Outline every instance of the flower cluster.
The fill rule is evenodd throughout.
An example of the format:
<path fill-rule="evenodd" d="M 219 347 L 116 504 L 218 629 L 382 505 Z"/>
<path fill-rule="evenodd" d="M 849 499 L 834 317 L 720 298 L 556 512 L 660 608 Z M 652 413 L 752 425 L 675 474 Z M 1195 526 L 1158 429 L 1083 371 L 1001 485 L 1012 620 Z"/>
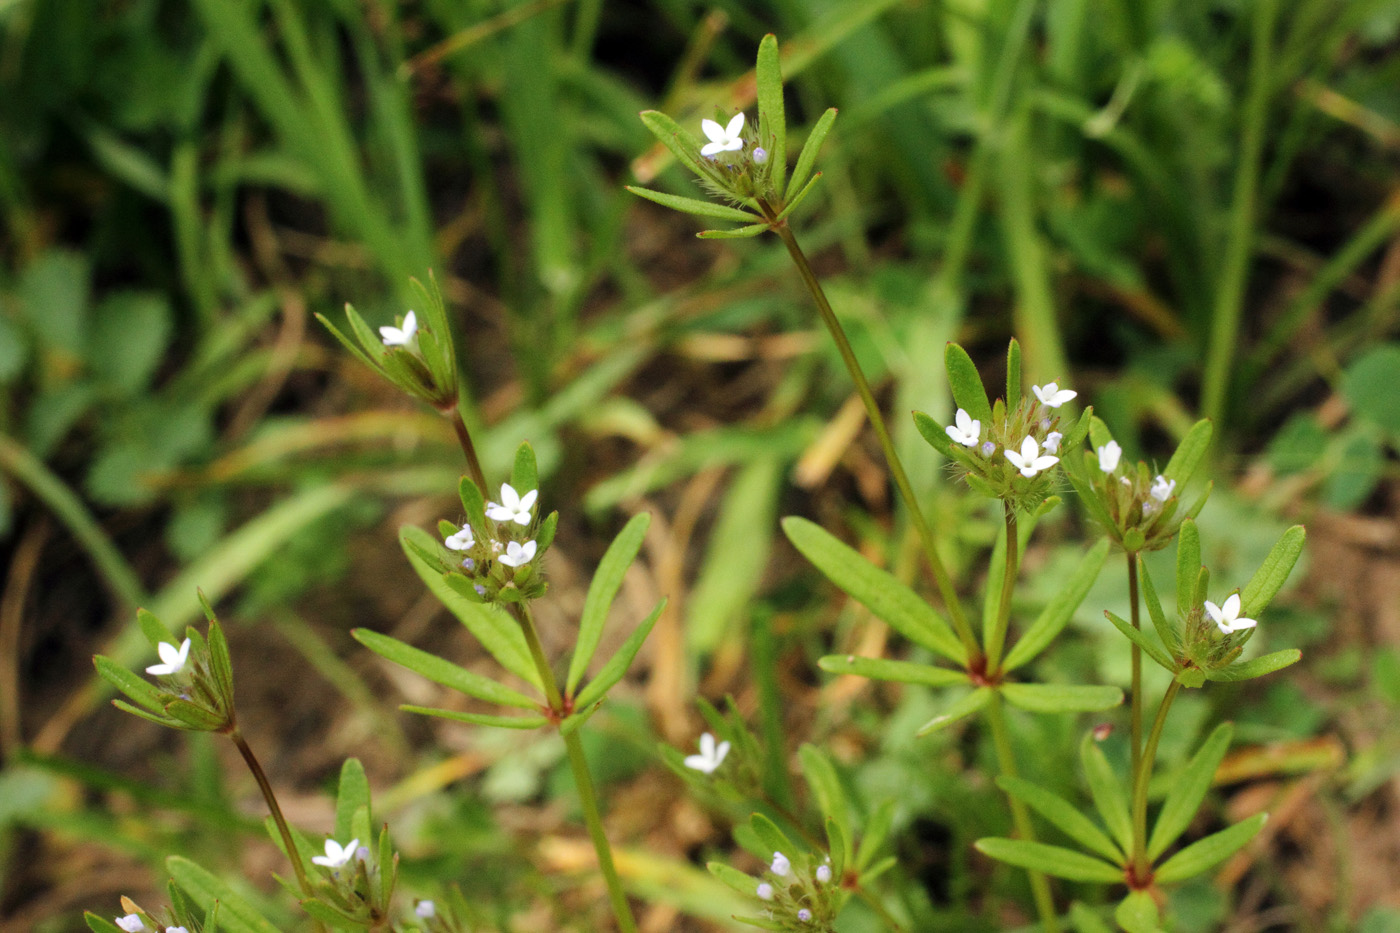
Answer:
<path fill-rule="evenodd" d="M 723 125 L 713 120 L 702 120 L 701 129 L 708 142 L 699 148 L 702 183 L 717 196 L 741 202 L 746 199 L 760 197 L 774 201 L 778 195 L 774 190 L 768 149 L 764 147 L 754 126 L 746 120 L 746 114 L 740 111 Z"/>
<path fill-rule="evenodd" d="M 544 593 L 545 584 L 538 570 L 538 559 L 553 537 L 554 516 L 538 523 L 534 512 L 539 490 L 531 489 L 522 494 L 507 482 L 500 487 L 500 500 L 480 503 L 479 495 L 463 495 L 469 516 L 464 524 L 441 523 L 440 528 L 449 557 L 445 568 L 459 579 L 465 577 L 475 598 L 488 602 L 516 602 L 537 597 Z"/>
<path fill-rule="evenodd" d="M 324 844 L 324 854 L 311 857 L 311 862 L 324 870 L 318 876 L 313 875 L 312 883 L 314 907 L 308 911 L 319 917 L 334 918 L 356 928 L 371 928 L 379 926 L 390 914 L 397 874 L 398 856 L 393 851 L 386 827 L 380 832 L 377 847 L 362 845 L 360 838 L 353 838 L 342 845 L 333 838 L 327 838 Z"/>
<path fill-rule="evenodd" d="M 779 925 L 775 929 L 806 931 L 830 929 L 840 905 L 839 886 L 832 884 L 833 874 L 829 856 L 817 864 L 814 859 L 799 857 L 799 866 L 781 851 L 774 851 L 771 862 L 754 889 L 754 894 L 762 903 L 767 919 Z"/>
<path fill-rule="evenodd" d="M 1115 440 L 1107 439 L 1095 446 L 1080 476 L 1087 479 L 1090 494 L 1100 507 L 1092 510 L 1111 538 L 1127 551 L 1157 550 L 1165 546 L 1176 533 L 1184 516 L 1179 514 L 1179 483 L 1161 472 L 1155 472 L 1144 461 L 1130 466 L 1122 462 L 1122 448 Z"/>
<path fill-rule="evenodd" d="M 1236 590 L 1219 606 L 1208 599 L 1192 607 L 1181 622 L 1177 644 L 1167 644 L 1173 658 L 1181 668 L 1208 673 L 1222 671 L 1237 661 L 1257 625 L 1256 619 L 1239 617 L 1242 607 L 1240 594 Z"/>

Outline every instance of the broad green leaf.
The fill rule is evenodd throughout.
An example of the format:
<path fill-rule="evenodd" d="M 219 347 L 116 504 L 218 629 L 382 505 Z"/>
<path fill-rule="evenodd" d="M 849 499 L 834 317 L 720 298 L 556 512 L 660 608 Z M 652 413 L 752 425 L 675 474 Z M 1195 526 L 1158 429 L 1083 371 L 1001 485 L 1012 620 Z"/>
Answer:
<path fill-rule="evenodd" d="M 355 835 L 352 823 L 356 811 L 363 808 L 369 813 L 370 804 L 370 789 L 364 769 L 359 760 L 353 757 L 346 759 L 342 767 L 339 780 L 335 811 L 334 838 L 341 840 L 350 838 Z"/>
<path fill-rule="evenodd" d="M 1151 657 L 1154 661 L 1174 675 L 1180 668 L 1166 653 L 1164 649 L 1155 644 L 1145 633 L 1110 612 L 1105 612 L 1106 616 L 1114 626 L 1130 640 Z"/>
<path fill-rule="evenodd" d="M 1283 585 L 1302 552 L 1305 541 L 1305 531 L 1302 525 L 1294 525 L 1283 534 L 1261 566 L 1241 593 L 1241 615 L 1250 618 L 1255 618 L 1272 600 Z"/>
<path fill-rule="evenodd" d="M 626 186 L 627 191 L 672 209 L 686 213 L 710 218 L 751 224 L 762 219 L 759 215 L 718 203 L 684 197 L 633 186 Z"/>
<path fill-rule="evenodd" d="M 967 663 L 966 651 L 949 626 L 921 597 L 890 574 L 874 566 L 861 555 L 812 522 L 798 517 L 788 517 L 781 522 L 785 533 L 794 546 L 830 580 L 909 640 L 962 665 Z"/>
<path fill-rule="evenodd" d="M 697 238 L 708 239 L 731 239 L 752 238 L 768 231 L 771 226 L 766 222 L 725 230 L 705 230 L 696 234 Z"/>
<path fill-rule="evenodd" d="M 1006 391 L 1005 399 L 1008 406 L 1015 406 L 1023 395 L 1021 350 L 1018 341 L 1013 337 L 1008 343 L 1007 364 Z"/>
<path fill-rule="evenodd" d="M 211 910 L 216 901 L 219 905 L 219 926 L 231 933 L 278 933 L 277 928 L 263 917 L 257 910 L 220 879 L 190 860 L 179 856 L 169 856 L 165 863 L 166 870 L 180 887 L 205 911 Z"/>
<path fill-rule="evenodd" d="M 770 169 L 775 190 L 782 193 L 785 189 L 784 182 L 787 161 L 785 112 L 780 59 L 777 39 L 771 32 L 762 39 L 758 52 L 755 73 L 757 102 L 759 118 L 760 142 L 767 147 L 771 140 Z"/>
<path fill-rule="evenodd" d="M 885 681 L 918 684 L 934 687 L 970 684 L 965 670 L 955 670 L 926 664 L 852 655 L 828 655 L 818 661 L 820 668 L 833 674 L 847 674 Z"/>
<path fill-rule="evenodd" d="M 511 477 L 511 484 L 519 496 L 524 496 L 530 491 L 538 491 L 539 487 L 538 471 L 535 454 L 532 446 L 527 441 L 519 445 L 515 455 Z"/>
<path fill-rule="evenodd" d="M 1127 933 L 1159 933 L 1159 914 L 1156 902 L 1151 893 L 1144 890 L 1137 890 L 1129 893 L 1116 907 L 1114 916 L 1117 923 Z"/>
<path fill-rule="evenodd" d="M 948 375 L 949 386 L 957 406 L 967 411 L 972 418 L 987 426 L 992 420 L 992 409 L 977 369 L 970 357 L 960 345 L 949 342 L 945 352 L 945 364 Z"/>
<path fill-rule="evenodd" d="M 609 610 L 623 580 L 625 573 L 638 554 L 650 523 L 650 514 L 642 513 L 633 517 L 618 534 L 599 563 L 589 587 L 581 615 L 579 630 L 566 681 L 566 695 L 572 696 L 578 684 L 585 673 L 600 641 Z"/>
<path fill-rule="evenodd" d="M 813 170 L 821 147 L 833 124 L 837 114 L 836 108 L 829 108 L 821 116 L 810 132 L 803 146 L 790 177 L 785 195 L 795 190 L 800 190 Z"/>
<path fill-rule="evenodd" d="M 1127 799 L 1125 792 L 1102 750 L 1095 741 L 1091 732 L 1085 735 L 1080 747 L 1081 761 L 1092 798 L 1101 818 L 1123 852 L 1131 851 L 1132 843 L 1132 828 Z"/>
<path fill-rule="evenodd" d="M 1199 875 L 1230 856 L 1252 840 L 1262 828 L 1267 819 L 1267 814 L 1261 813 L 1205 838 L 1184 848 L 1161 865 L 1154 873 L 1154 881 L 1159 884 L 1171 884 Z"/>
<path fill-rule="evenodd" d="M 1078 843 L 1117 864 L 1123 864 L 1124 854 L 1106 834 L 1091 820 L 1064 798 L 1023 778 L 1004 775 L 997 778 L 997 783 L 1006 793 L 1020 800 Z"/>
<path fill-rule="evenodd" d="M 1213 732 L 1172 783 L 1150 836 L 1147 852 L 1149 859 L 1155 861 L 1189 826 L 1210 787 L 1217 769 L 1228 750 L 1234 728 L 1228 723 L 1221 723 Z"/>
<path fill-rule="evenodd" d="M 1103 539 L 1084 556 L 1071 575 L 1063 583 L 1022 637 L 1015 644 L 1007 655 L 1003 666 L 1003 670 L 1012 670 L 1030 661 L 1046 648 L 1068 623 L 1097 579 L 1111 546 L 1107 539 Z"/>
<path fill-rule="evenodd" d="M 455 615 L 502 666 L 543 692 L 539 673 L 535 668 L 522 632 L 516 621 L 503 611 L 481 603 L 472 602 L 449 585 L 441 571 L 422 556 L 424 550 L 429 553 L 439 548 L 437 541 L 421 529 L 413 526 L 405 526 L 400 533 L 401 543 L 412 565 L 429 589 L 449 611 Z"/>
<path fill-rule="evenodd" d="M 988 687 L 978 687 L 960 698 L 947 707 L 944 712 L 928 721 L 915 734 L 920 737 L 944 728 L 971 714 L 980 710 L 993 700 L 995 692 Z"/>
<path fill-rule="evenodd" d="M 649 131 L 676 156 L 679 161 L 701 177 L 709 177 L 706 169 L 701 163 L 700 146 L 697 140 L 670 117 L 658 111 L 648 110 L 641 113 L 640 118 Z"/>
<path fill-rule="evenodd" d="M 946 427 L 938 424 L 935 420 L 923 412 L 915 411 L 913 417 L 916 428 L 921 436 L 933 447 L 946 458 L 950 460 L 954 459 L 954 452 L 953 442 L 946 432 Z"/>
<path fill-rule="evenodd" d="M 440 685 L 485 702 L 533 710 L 538 708 L 540 701 L 503 685 L 492 679 L 468 670 L 426 651 L 419 649 L 390 636 L 367 629 L 354 629 L 351 634 L 360 643 L 382 657 L 415 672 Z"/>
<path fill-rule="evenodd" d="M 1213 431 L 1212 423 L 1206 418 L 1195 423 L 1180 443 L 1163 471 L 1164 476 L 1177 482 L 1178 487 L 1184 487 L 1195 472 L 1209 447 Z"/>
<path fill-rule="evenodd" d="M 994 859 L 1034 871 L 1071 880 L 1112 884 L 1123 881 L 1122 869 L 1096 858 L 1068 848 L 1023 840 L 990 837 L 977 840 L 974 845 L 982 853 Z"/>
<path fill-rule="evenodd" d="M 1119 688 L 1105 685 L 1086 685 L 1023 683 L 1004 683 L 1000 689 L 1007 702 L 1027 711 L 1045 713 L 1100 711 L 1120 705 L 1123 700 L 1123 693 Z"/>
<path fill-rule="evenodd" d="M 666 605 L 664 598 L 652 612 L 633 632 L 597 675 L 578 695 L 575 702 L 575 708 L 586 707 L 603 698 L 612 687 L 622 679 Z"/>
<path fill-rule="evenodd" d="M 1266 675 L 1293 664 L 1300 660 L 1301 652 L 1297 649 L 1285 649 L 1242 662 L 1238 662 L 1224 668 L 1205 672 L 1206 679 L 1218 682 L 1234 682 L 1252 679 Z"/>
<path fill-rule="evenodd" d="M 1176 591 L 1177 617 L 1183 619 L 1187 618 L 1194 607 L 1198 605 L 1197 598 L 1196 585 L 1201 567 L 1201 551 L 1199 531 L 1195 521 L 1190 519 L 1181 523 L 1177 546 Z"/>
<path fill-rule="evenodd" d="M 476 725 L 524 730 L 537 728 L 547 724 L 548 720 L 544 715 L 509 716 L 481 714 L 406 704 L 402 704 L 399 709 L 408 712 Z"/>

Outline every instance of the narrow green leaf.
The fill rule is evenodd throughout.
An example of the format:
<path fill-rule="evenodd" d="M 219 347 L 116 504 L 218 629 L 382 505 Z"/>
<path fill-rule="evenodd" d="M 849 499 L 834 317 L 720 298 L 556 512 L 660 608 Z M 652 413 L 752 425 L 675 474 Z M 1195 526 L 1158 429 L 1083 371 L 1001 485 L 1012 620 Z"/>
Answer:
<path fill-rule="evenodd" d="M 666 605 L 664 598 L 652 612 L 634 631 L 593 680 L 581 691 L 576 699 L 575 707 L 586 707 L 603 698 L 612 687 L 622 679 Z"/>
<path fill-rule="evenodd" d="M 627 191 L 672 209 L 686 213 L 710 218 L 751 224 L 762 219 L 759 215 L 722 204 L 684 197 L 633 186 L 626 186 Z"/>
<path fill-rule="evenodd" d="M 822 670 L 836 674 L 846 674 L 884 681 L 918 684 L 934 687 L 970 684 L 965 670 L 956 670 L 917 663 L 852 655 L 830 655 L 820 659 L 818 663 Z"/>
<path fill-rule="evenodd" d="M 1154 872 L 1154 880 L 1159 884 L 1169 884 L 1179 882 L 1200 874 L 1227 858 L 1254 838 L 1262 828 L 1267 819 L 1267 814 L 1261 813 L 1244 821 L 1207 837 L 1186 847 L 1166 861 Z"/>
<path fill-rule="evenodd" d="M 845 834 L 849 838 L 850 816 L 850 806 L 834 766 L 829 758 L 814 745 L 804 744 L 799 749 L 799 757 L 802 767 L 802 772 L 823 816 L 837 821 Z"/>
<path fill-rule="evenodd" d="M 948 375 L 949 386 L 957 406 L 967 411 L 970 416 L 986 425 L 992 423 L 992 409 L 977 369 L 970 357 L 960 345 L 950 342 L 945 349 L 945 364 Z"/>
<path fill-rule="evenodd" d="M 750 818 L 749 825 L 762 850 L 755 853 L 766 861 L 770 860 L 775 852 L 782 852 L 790 856 L 797 848 L 776 823 L 764 814 L 755 812 Z"/>
<path fill-rule="evenodd" d="M 697 140 L 670 117 L 657 111 L 648 110 L 641 113 L 640 118 L 649 131 L 676 156 L 680 162 L 702 177 L 708 177 L 708 173 L 701 163 L 700 146 Z"/>
<path fill-rule="evenodd" d="M 809 179 L 805 185 L 789 198 L 786 204 L 776 217 L 777 222 L 786 220 L 805 199 L 814 187 L 817 181 L 822 177 L 822 173 L 818 172 Z"/>
<path fill-rule="evenodd" d="M 1198 604 L 1196 586 L 1201 567 L 1201 548 L 1198 528 L 1194 520 L 1189 519 L 1182 522 L 1178 536 L 1176 578 L 1176 601 L 1178 618 L 1185 619 Z"/>
<path fill-rule="evenodd" d="M 787 160 L 785 111 L 780 58 L 777 39 L 771 32 L 763 38 L 759 46 L 755 75 L 759 121 L 760 141 L 763 146 L 771 146 L 770 154 L 771 174 L 775 190 L 782 193 L 785 189 L 784 182 Z"/>
<path fill-rule="evenodd" d="M 120 699 L 113 699 L 112 705 L 125 712 L 167 728 L 183 729 L 187 728 L 184 724 L 165 715 L 163 711 L 159 713 L 153 713 Z"/>
<path fill-rule="evenodd" d="M 567 736 L 578 730 L 602 708 L 606 700 L 604 698 L 581 710 L 573 713 L 560 722 L 559 729 L 561 736 Z M 689 772 L 692 776 L 695 772 Z M 678 754 L 678 759 L 682 760 Z"/>
<path fill-rule="evenodd" d="M 1088 473 L 1088 464 L 1092 464 L 1092 469 L 1098 469 L 1094 453 L 1078 450 L 1067 445 L 1062 441 L 1061 448 L 1067 452 L 1061 459 L 1064 472 L 1085 508 L 1089 511 L 1091 517 L 1104 531 L 1111 531 L 1116 526 L 1113 518 L 1100 498 Z"/>
<path fill-rule="evenodd" d="M 579 630 L 566 681 L 566 694 L 572 696 L 581 678 L 585 674 L 600 641 L 609 610 L 623 580 L 626 571 L 638 554 L 650 523 L 650 514 L 642 513 L 633 517 L 618 534 L 601 560 L 590 584 L 581 615 Z"/>
<path fill-rule="evenodd" d="M 1045 713 L 1100 711 L 1120 705 L 1123 700 L 1122 691 L 1116 687 L 1104 685 L 1087 685 L 1020 683 L 1004 683 L 1000 688 L 1003 695 L 1009 703 L 1027 711 Z"/>
<path fill-rule="evenodd" d="M 1157 663 L 1174 675 L 1180 670 L 1179 666 L 1157 645 L 1141 631 L 1107 610 L 1105 614 L 1112 624 L 1130 640 L 1137 645 Z"/>
<path fill-rule="evenodd" d="M 1074 930 L 1078 933 L 1114 933 L 1109 925 L 1092 909 L 1077 901 L 1071 904 L 1068 916 Z"/>
<path fill-rule="evenodd" d="M 1020 800 L 1078 843 L 1104 857 L 1115 864 L 1124 864 L 1124 854 L 1112 840 L 1091 820 L 1064 798 L 1023 778 L 1003 775 L 997 778 L 997 784 L 1008 794 Z"/>
<path fill-rule="evenodd" d="M 781 524 L 791 543 L 830 580 L 909 640 L 964 666 L 967 662 L 966 652 L 946 621 L 912 590 L 890 574 L 878 568 L 815 523 L 796 517 L 787 517 Z"/>
<path fill-rule="evenodd" d="M 417 673 L 435 683 L 485 702 L 531 710 L 538 708 L 540 701 L 503 685 L 492 679 L 468 670 L 426 651 L 421 650 L 390 636 L 367 629 L 354 629 L 351 634 L 360 643 L 382 657 Z"/>
<path fill-rule="evenodd" d="M 221 927 L 233 933 L 278 933 L 277 928 L 263 917 L 258 911 L 224 882 L 195 863 L 180 856 L 169 856 L 165 863 L 166 870 L 180 887 L 205 911 L 211 910 L 216 901 L 219 905 L 219 919 Z"/>
<path fill-rule="evenodd" d="M 1089 428 L 1094 415 L 1092 406 L 1087 406 L 1078 419 L 1064 432 L 1065 436 L 1060 444 L 1064 450 L 1079 450 L 1088 434 Z"/>
<path fill-rule="evenodd" d="M 100 917 L 90 912 L 84 912 L 84 919 L 92 933 L 123 933 L 112 921 Z"/>
<path fill-rule="evenodd" d="M 1286 531 L 1275 545 L 1264 562 L 1241 593 L 1241 616 L 1255 618 L 1269 604 L 1283 585 L 1302 552 L 1305 541 L 1305 531 L 1302 525 L 1295 525 Z"/>
<path fill-rule="evenodd" d="M 1070 880 L 1113 884 L 1123 880 L 1122 869 L 1096 858 L 1068 848 L 1023 840 L 990 837 L 977 840 L 974 845 L 982 853 L 990 857 L 1019 867 Z"/>
<path fill-rule="evenodd" d="M 1110 542 L 1103 538 L 1083 557 L 1070 576 L 1060 587 L 1025 633 L 1016 643 L 1006 657 L 1003 668 L 1010 671 L 1030 661 L 1046 648 L 1068 623 L 1094 584 L 1109 553 Z"/>
<path fill-rule="evenodd" d="M 1006 389 L 1005 399 L 1008 406 L 1015 406 L 1022 396 L 1023 391 L 1022 376 L 1022 357 L 1019 342 L 1013 337 L 1008 343 Z"/>
<path fill-rule="evenodd" d="M 462 476 L 459 482 L 459 498 L 463 507 L 467 522 L 477 528 L 486 528 L 485 511 L 485 491 L 477 489 L 474 481 L 466 476 Z"/>
<path fill-rule="evenodd" d="M 1209 447 L 1213 431 L 1212 423 L 1207 418 L 1196 422 L 1178 446 L 1162 473 L 1169 479 L 1175 480 L 1179 487 L 1185 487 L 1199 465 Z"/>
<path fill-rule="evenodd" d="M 233 697 L 233 677 L 231 657 L 227 641 L 221 627 L 216 619 L 210 619 L 207 643 L 211 670 L 223 694 L 228 697 Z"/>
<path fill-rule="evenodd" d="M 165 711 L 168 716 L 197 731 L 215 731 L 226 725 L 227 717 L 200 705 L 183 699 L 176 699 L 166 704 Z"/>
<path fill-rule="evenodd" d="M 164 694 L 155 686 L 127 668 L 104 656 L 98 654 L 93 660 L 97 671 L 102 678 L 111 684 L 137 704 L 154 714 L 163 714 L 164 708 L 162 698 Z"/>
<path fill-rule="evenodd" d="M 335 810 L 334 837 L 339 840 L 348 839 L 354 836 L 353 818 L 357 810 L 364 808 L 368 815 L 371 806 L 369 785 L 363 766 L 358 759 L 350 757 L 343 763 L 339 779 Z"/>
<path fill-rule="evenodd" d="M 1216 771 L 1228 750 L 1234 728 L 1228 723 L 1222 723 L 1215 729 L 1170 785 L 1170 789 L 1151 833 L 1147 851 L 1149 859 L 1155 861 L 1189 826 L 1210 787 Z"/>
<path fill-rule="evenodd" d="M 921 436 L 933 447 L 947 459 L 954 460 L 953 442 L 946 432 L 946 426 L 941 425 L 928 415 L 922 412 L 914 411 L 913 418 L 916 428 Z"/>
<path fill-rule="evenodd" d="M 845 828 L 835 819 L 829 816 L 825 821 L 825 826 L 829 855 L 832 861 L 831 870 L 834 877 L 839 878 L 843 876 L 844 867 L 853 858 L 849 831 Z"/>
<path fill-rule="evenodd" d="M 790 177 L 785 195 L 803 186 L 814 168 L 821 147 L 832 126 L 837 115 L 837 108 L 829 108 L 821 116 L 810 132 L 803 146 Z"/>
<path fill-rule="evenodd" d="M 527 442 L 523 442 L 518 447 L 515 455 L 511 477 L 511 484 L 519 496 L 524 496 L 530 491 L 539 489 L 538 471 L 535 454 L 532 446 Z"/>
<path fill-rule="evenodd" d="M 1089 435 L 1090 444 L 1097 452 L 1097 448 L 1105 446 L 1113 439 L 1107 424 L 1097 417 L 1093 417 L 1090 421 Z"/>
<path fill-rule="evenodd" d="M 1132 828 L 1127 799 L 1125 792 L 1102 750 L 1095 741 L 1091 732 L 1085 735 L 1080 748 L 1081 760 L 1092 798 L 1101 818 L 1123 852 L 1130 851 L 1132 844 Z"/>
<path fill-rule="evenodd" d="M 403 711 L 477 725 L 523 730 L 534 729 L 545 725 L 548 721 L 543 715 L 511 716 L 481 714 L 406 704 L 399 707 Z"/>
<path fill-rule="evenodd" d="M 751 876 L 723 862 L 713 861 L 706 864 L 710 873 L 738 894 L 747 900 L 754 898 L 758 882 Z"/>
<path fill-rule="evenodd" d="M 1176 643 L 1176 636 L 1166 617 L 1145 561 L 1139 554 L 1136 558 L 1142 589 L 1142 598 L 1154 627 L 1163 645 L 1167 647 L 1168 653 L 1172 651 L 1171 646 Z"/>
<path fill-rule="evenodd" d="M 1117 923 L 1127 933 L 1159 933 L 1160 918 L 1156 902 L 1151 893 L 1144 890 L 1137 890 L 1129 893 L 1116 907 L 1114 916 Z"/>
<path fill-rule="evenodd" d="M 160 643 L 170 643 L 179 646 L 179 638 L 153 614 L 143 608 L 137 608 L 137 623 L 150 644 L 152 651 L 157 650 Z"/>
<path fill-rule="evenodd" d="M 1266 675 L 1293 664 L 1300 660 L 1301 652 L 1297 649 L 1285 649 L 1242 662 L 1238 662 L 1224 668 L 1205 672 L 1205 678 L 1218 682 L 1234 682 L 1252 679 Z"/>
<path fill-rule="evenodd" d="M 994 698 L 994 691 L 985 687 L 978 687 L 949 705 L 944 712 L 925 723 L 915 734 L 920 737 L 942 729 L 985 707 Z"/>
<path fill-rule="evenodd" d="M 878 853 L 888 837 L 892 827 L 897 801 L 887 798 L 879 804 L 865 824 L 855 859 L 855 866 L 858 872 L 863 872 Z"/>
<path fill-rule="evenodd" d="M 725 230 L 706 230 L 699 232 L 696 236 L 703 239 L 738 239 L 755 237 L 769 230 L 771 226 L 766 222 Z"/>

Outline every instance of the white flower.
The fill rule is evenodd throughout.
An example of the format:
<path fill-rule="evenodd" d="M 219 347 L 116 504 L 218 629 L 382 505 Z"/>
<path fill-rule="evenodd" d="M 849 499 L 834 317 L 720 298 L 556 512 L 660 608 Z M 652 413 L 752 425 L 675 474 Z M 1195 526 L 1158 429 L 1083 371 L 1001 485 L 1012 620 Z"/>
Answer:
<path fill-rule="evenodd" d="M 532 561 L 536 554 L 537 546 L 535 541 L 531 540 L 522 544 L 512 541 L 507 544 L 506 553 L 498 558 L 501 563 L 511 567 L 519 567 Z"/>
<path fill-rule="evenodd" d="M 421 919 L 429 919 L 435 917 L 435 903 L 431 900 L 422 900 L 415 906 L 415 915 Z"/>
<path fill-rule="evenodd" d="M 707 732 L 701 736 L 699 741 L 700 753 L 688 756 L 684 760 L 685 767 L 707 774 L 711 774 L 721 766 L 730 748 L 730 742 L 722 741 L 717 744 L 713 735 Z"/>
<path fill-rule="evenodd" d="M 405 316 L 402 323 L 402 327 L 381 326 L 379 330 L 383 342 L 386 347 L 401 346 L 408 346 L 415 338 L 417 327 L 416 314 L 411 309 Z"/>
<path fill-rule="evenodd" d="M 772 900 L 774 894 L 774 890 L 771 884 L 765 882 L 758 885 L 756 891 L 757 896 L 762 900 L 767 901 Z"/>
<path fill-rule="evenodd" d="M 353 839 L 343 847 L 333 840 L 328 838 L 325 843 L 324 849 L 326 854 L 322 856 L 315 856 L 311 859 L 315 864 L 330 868 L 338 868 L 347 864 L 356 853 L 359 843 L 358 838 Z"/>
<path fill-rule="evenodd" d="M 145 933 L 147 928 L 138 914 L 128 914 L 123 917 L 115 918 L 115 925 L 127 933 Z"/>
<path fill-rule="evenodd" d="M 1173 480 L 1169 480 L 1164 476 L 1159 474 L 1154 479 L 1149 495 L 1160 503 L 1164 503 L 1172 494 L 1177 483 Z"/>
<path fill-rule="evenodd" d="M 1043 387 L 1039 386 L 1033 386 L 1033 391 L 1040 402 L 1051 408 L 1057 408 L 1078 396 L 1076 391 L 1065 389 L 1060 389 L 1057 383 L 1051 382 Z"/>
<path fill-rule="evenodd" d="M 831 869 L 829 865 L 823 864 L 816 869 L 815 875 L 818 881 L 822 883 L 828 883 L 831 879 Z"/>
<path fill-rule="evenodd" d="M 945 428 L 946 433 L 953 441 L 968 447 L 974 447 L 979 443 L 981 426 L 980 420 L 972 419 L 968 412 L 960 408 L 955 413 L 955 425 Z"/>
<path fill-rule="evenodd" d="M 1207 599 L 1204 603 L 1204 607 L 1207 613 L 1223 634 L 1227 634 L 1255 627 L 1258 623 L 1254 619 L 1238 617 L 1241 609 L 1241 599 L 1237 592 L 1227 598 L 1223 606 L 1218 606 Z"/>
<path fill-rule="evenodd" d="M 1006 457 L 1020 472 L 1025 478 L 1032 478 L 1038 473 L 1051 467 L 1058 463 L 1058 457 L 1048 455 L 1044 456 L 1039 456 L 1039 446 L 1033 437 L 1027 436 L 1023 441 L 1019 453 L 1011 450 L 1003 451 Z"/>
<path fill-rule="evenodd" d="M 538 496 L 538 490 L 531 490 L 521 497 L 511 485 L 503 484 L 501 488 L 501 503 L 489 502 L 486 509 L 486 516 L 496 521 L 506 522 L 512 521 L 523 526 L 531 524 L 531 510 Z"/>
<path fill-rule="evenodd" d="M 741 134 L 745 123 L 745 114 L 740 112 L 730 120 L 727 126 L 722 127 L 715 121 L 706 119 L 702 121 L 702 130 L 710 141 L 701 150 L 701 156 L 711 156 L 723 152 L 740 150 L 744 144 Z"/>
<path fill-rule="evenodd" d="M 1058 453 L 1058 447 L 1063 437 L 1063 433 L 1051 431 L 1047 436 L 1043 444 L 1043 448 L 1047 453 L 1054 454 Z"/>
<path fill-rule="evenodd" d="M 464 551 L 473 547 L 475 542 L 473 532 L 470 525 L 464 525 L 460 531 L 446 538 L 445 543 L 448 548 L 457 551 Z"/>
<path fill-rule="evenodd" d="M 789 859 L 779 851 L 775 851 L 770 868 L 771 872 L 780 877 L 785 877 L 790 874 L 791 866 Z"/>
<path fill-rule="evenodd" d="M 178 650 L 170 643 L 161 642 L 157 647 L 158 653 L 163 663 L 146 667 L 146 673 L 154 675 L 171 675 L 178 674 L 186 664 L 191 644 L 190 639 L 186 638 Z"/>
<path fill-rule="evenodd" d="M 1117 468 L 1122 454 L 1122 447 L 1115 441 L 1110 440 L 1107 444 L 1096 448 L 1101 471 L 1105 473 L 1111 473 Z"/>

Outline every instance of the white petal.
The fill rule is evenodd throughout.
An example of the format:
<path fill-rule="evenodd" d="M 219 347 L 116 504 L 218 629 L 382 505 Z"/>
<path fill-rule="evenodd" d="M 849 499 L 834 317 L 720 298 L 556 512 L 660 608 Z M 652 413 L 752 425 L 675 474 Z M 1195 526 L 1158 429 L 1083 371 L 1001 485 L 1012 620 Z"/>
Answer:
<path fill-rule="evenodd" d="M 1221 608 L 1209 600 L 1204 600 L 1204 606 L 1205 610 L 1208 615 L 1217 625 L 1221 625 L 1224 618 Z"/>
<path fill-rule="evenodd" d="M 501 502 L 503 506 L 513 512 L 519 509 L 520 505 L 520 497 L 511 485 L 507 484 L 503 484 L 501 488 Z"/>
<path fill-rule="evenodd" d="M 537 500 L 538 494 L 538 489 L 530 491 L 518 500 L 518 508 L 527 511 L 531 509 Z"/>
<path fill-rule="evenodd" d="M 708 759 L 714 757 L 715 747 L 715 737 L 711 734 L 707 732 L 700 737 L 699 743 L 700 753 Z"/>
<path fill-rule="evenodd" d="M 1222 611 L 1226 618 L 1233 620 L 1238 616 L 1241 608 L 1241 599 L 1239 593 L 1232 593 L 1226 600 L 1222 607 Z"/>
<path fill-rule="evenodd" d="M 741 111 L 732 118 L 724 129 L 725 134 L 731 140 L 737 138 L 744 128 L 745 122 L 745 113 Z"/>
<path fill-rule="evenodd" d="M 728 145 L 721 142 L 711 142 L 702 147 L 700 151 L 702 156 L 711 156 L 721 152 L 728 151 Z"/>
<path fill-rule="evenodd" d="M 709 119 L 702 119 L 702 129 L 708 139 L 715 143 L 722 143 L 727 141 L 727 137 L 724 128 L 720 126 L 717 122 Z"/>

